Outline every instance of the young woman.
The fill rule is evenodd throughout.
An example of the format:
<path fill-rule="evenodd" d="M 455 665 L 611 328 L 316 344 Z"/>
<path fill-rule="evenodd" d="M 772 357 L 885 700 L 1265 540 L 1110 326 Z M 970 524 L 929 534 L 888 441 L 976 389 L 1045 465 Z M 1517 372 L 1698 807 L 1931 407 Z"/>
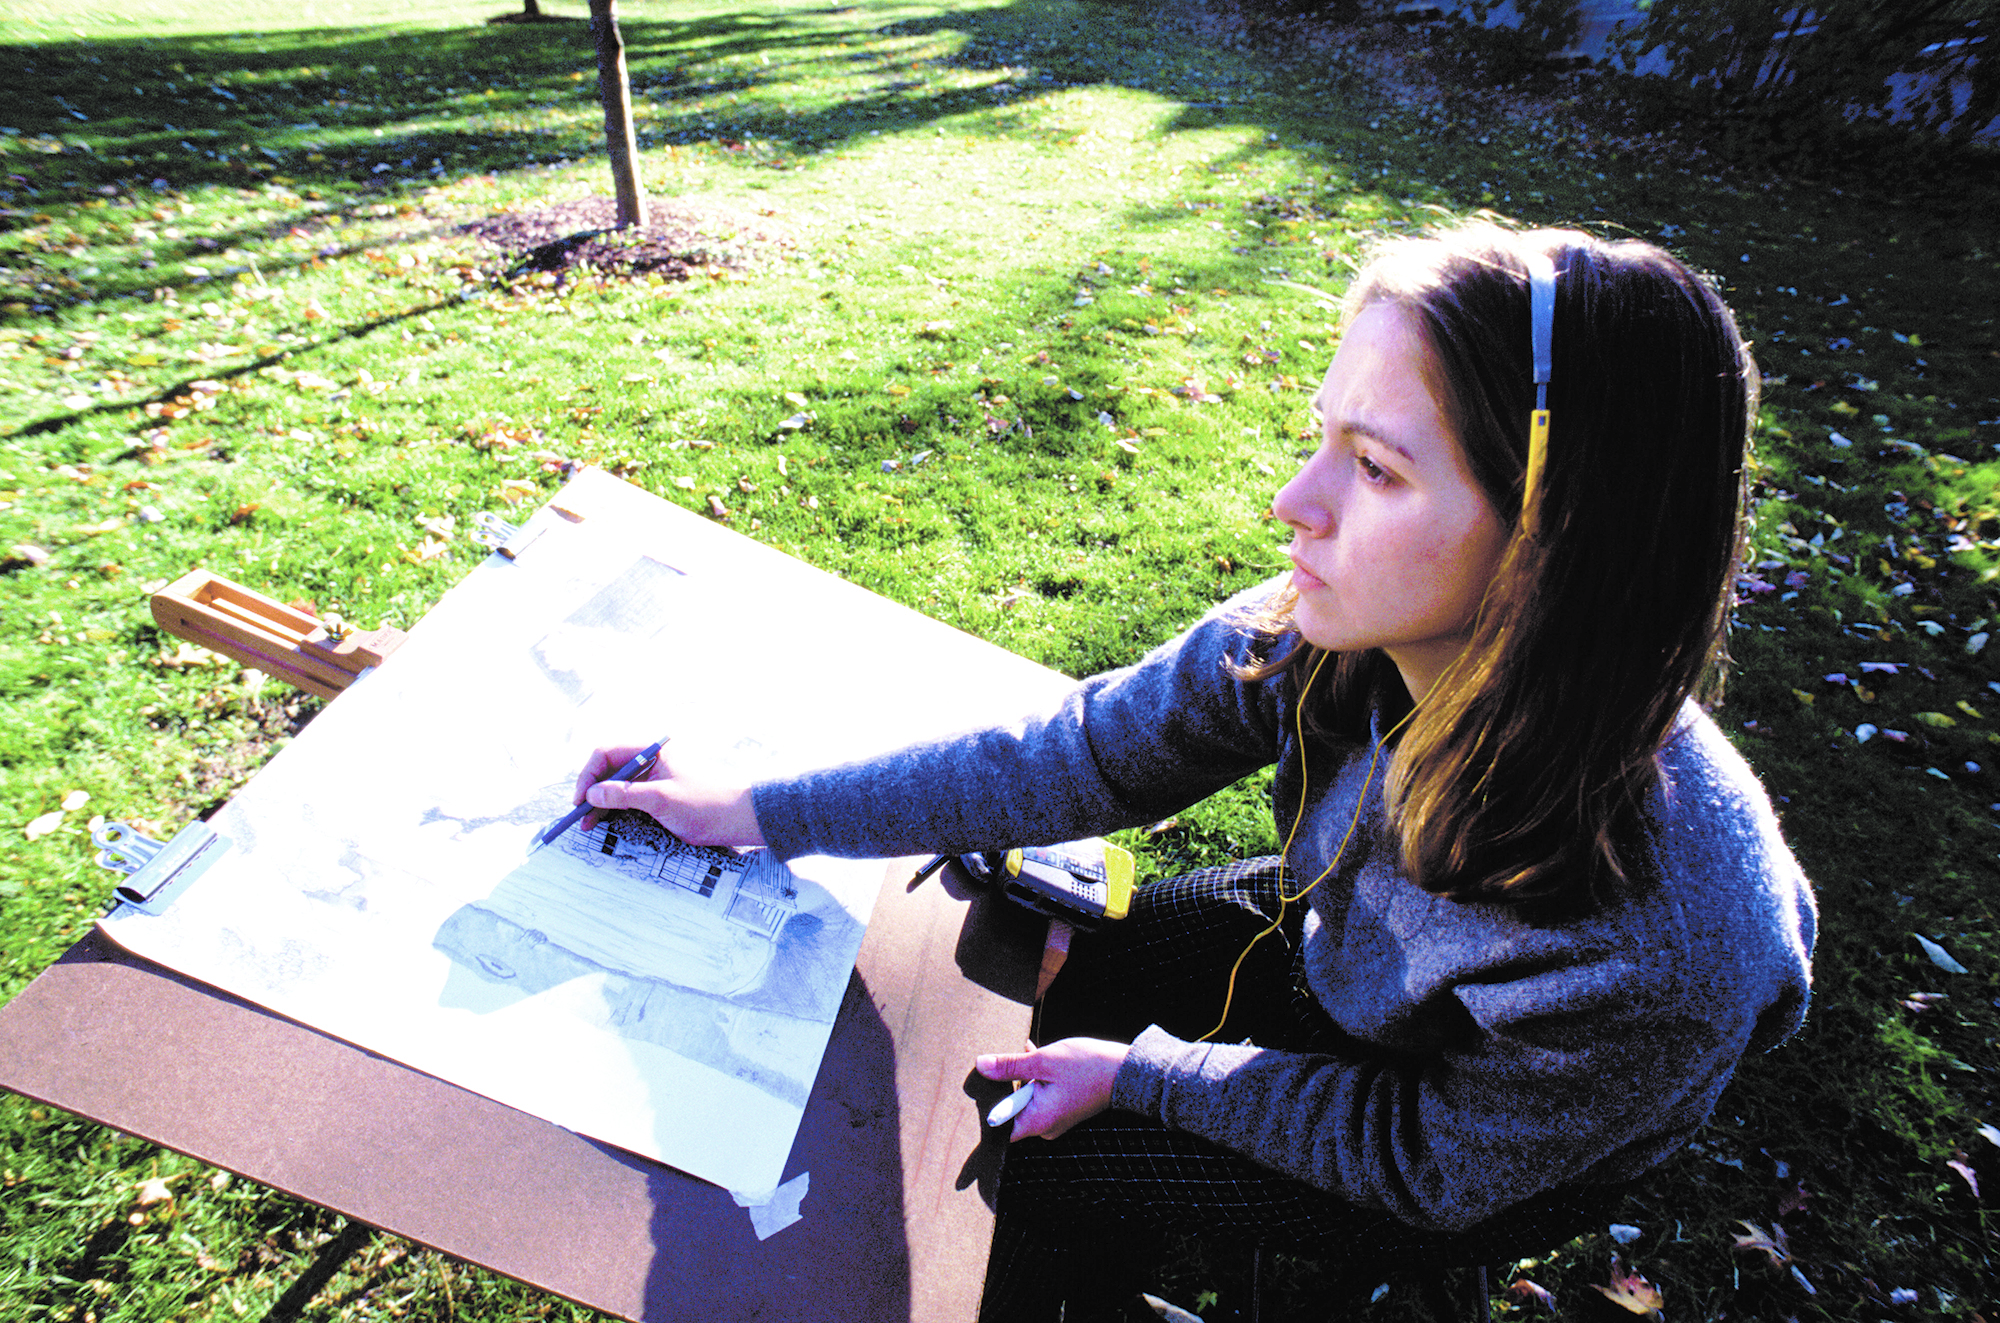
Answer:
<path fill-rule="evenodd" d="M 1160 819 L 1272 763 L 1282 854 L 1150 885 L 1128 919 L 1079 941 L 1044 1003 L 1040 1048 L 977 1057 L 989 1078 L 1038 1081 L 1008 1164 L 987 1317 L 1045 1317 L 1068 1294 L 1072 1320 L 1108 1254 L 1159 1247 L 1176 1232 L 1333 1257 L 1448 1244 L 1494 1260 L 1567 1237 L 1701 1125 L 1744 1052 L 1770 1048 L 1799 1026 L 1807 1002 L 1815 905 L 1756 779 L 1692 698 L 1716 679 L 1741 541 L 1743 469 L 1758 377 L 1729 311 L 1706 284 L 1657 247 L 1479 225 L 1386 247 L 1354 282 L 1341 346 L 1314 401 L 1323 441 L 1271 506 L 1292 531 L 1289 577 L 1226 604 L 1131 668 L 1085 681 L 1055 710 L 1007 728 L 962 733 L 879 759 L 747 789 L 678 774 L 665 759 L 645 783 L 599 783 L 631 750 L 600 750 L 578 779 L 578 803 L 646 810 L 689 841 L 855 856 L 964 851 L 1070 839 Z"/>

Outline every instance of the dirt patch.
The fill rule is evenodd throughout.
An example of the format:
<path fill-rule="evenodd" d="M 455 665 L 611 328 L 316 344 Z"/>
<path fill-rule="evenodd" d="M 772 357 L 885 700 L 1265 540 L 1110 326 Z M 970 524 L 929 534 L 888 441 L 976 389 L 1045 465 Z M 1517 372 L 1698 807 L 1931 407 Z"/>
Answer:
<path fill-rule="evenodd" d="M 542 271 L 570 277 L 587 273 L 610 277 L 655 275 L 682 281 L 703 270 L 747 274 L 796 246 L 795 238 L 771 218 L 722 205 L 686 199 L 649 200 L 649 223 L 642 228 L 615 229 L 616 203 L 610 196 L 594 196 L 544 207 L 499 213 L 458 227 L 509 257 L 511 274 Z"/>

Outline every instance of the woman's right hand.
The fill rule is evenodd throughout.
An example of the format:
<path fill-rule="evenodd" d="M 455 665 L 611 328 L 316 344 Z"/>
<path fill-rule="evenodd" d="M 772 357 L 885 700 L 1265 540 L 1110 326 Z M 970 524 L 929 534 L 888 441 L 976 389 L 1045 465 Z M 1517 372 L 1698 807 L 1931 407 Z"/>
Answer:
<path fill-rule="evenodd" d="M 760 847 L 766 844 L 756 818 L 749 785 L 687 771 L 674 764 L 671 744 L 662 750 L 657 762 L 640 778 L 629 782 L 605 781 L 605 777 L 642 751 L 643 745 L 600 747 L 591 754 L 578 778 L 572 802 L 593 806 L 580 825 L 584 830 L 594 826 L 603 814 L 594 810 L 633 809 L 646 812 L 682 840 L 691 844 L 730 847 Z"/>

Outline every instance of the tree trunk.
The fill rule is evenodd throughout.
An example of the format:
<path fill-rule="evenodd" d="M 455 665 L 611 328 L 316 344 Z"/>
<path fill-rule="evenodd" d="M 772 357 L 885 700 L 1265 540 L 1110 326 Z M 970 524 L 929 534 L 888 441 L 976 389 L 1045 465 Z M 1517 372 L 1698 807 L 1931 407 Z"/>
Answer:
<path fill-rule="evenodd" d="M 524 0 L 524 15 L 531 17 L 540 17 L 542 12 L 539 5 L 538 0 Z"/>
<path fill-rule="evenodd" d="M 617 227 L 645 226 L 649 220 L 646 202 L 640 184 L 636 141 L 632 122 L 629 86 L 623 41 L 618 26 L 615 0 L 590 0 L 591 23 L 597 49 L 600 93 L 604 108 L 606 133 L 617 204 Z"/>

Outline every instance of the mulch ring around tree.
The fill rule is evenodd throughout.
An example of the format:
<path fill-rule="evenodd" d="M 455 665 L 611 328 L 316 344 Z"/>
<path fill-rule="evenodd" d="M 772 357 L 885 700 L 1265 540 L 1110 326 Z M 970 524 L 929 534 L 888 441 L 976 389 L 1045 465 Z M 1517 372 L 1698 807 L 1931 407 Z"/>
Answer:
<path fill-rule="evenodd" d="M 590 276 L 613 279 L 655 276 L 675 280 L 687 280 L 699 271 L 744 275 L 797 245 L 795 238 L 770 219 L 721 205 L 686 199 L 648 200 L 648 225 L 617 230 L 615 199 L 595 196 L 537 208 L 504 212 L 462 225 L 459 229 L 507 255 L 510 278 L 546 271 L 566 280 Z"/>

